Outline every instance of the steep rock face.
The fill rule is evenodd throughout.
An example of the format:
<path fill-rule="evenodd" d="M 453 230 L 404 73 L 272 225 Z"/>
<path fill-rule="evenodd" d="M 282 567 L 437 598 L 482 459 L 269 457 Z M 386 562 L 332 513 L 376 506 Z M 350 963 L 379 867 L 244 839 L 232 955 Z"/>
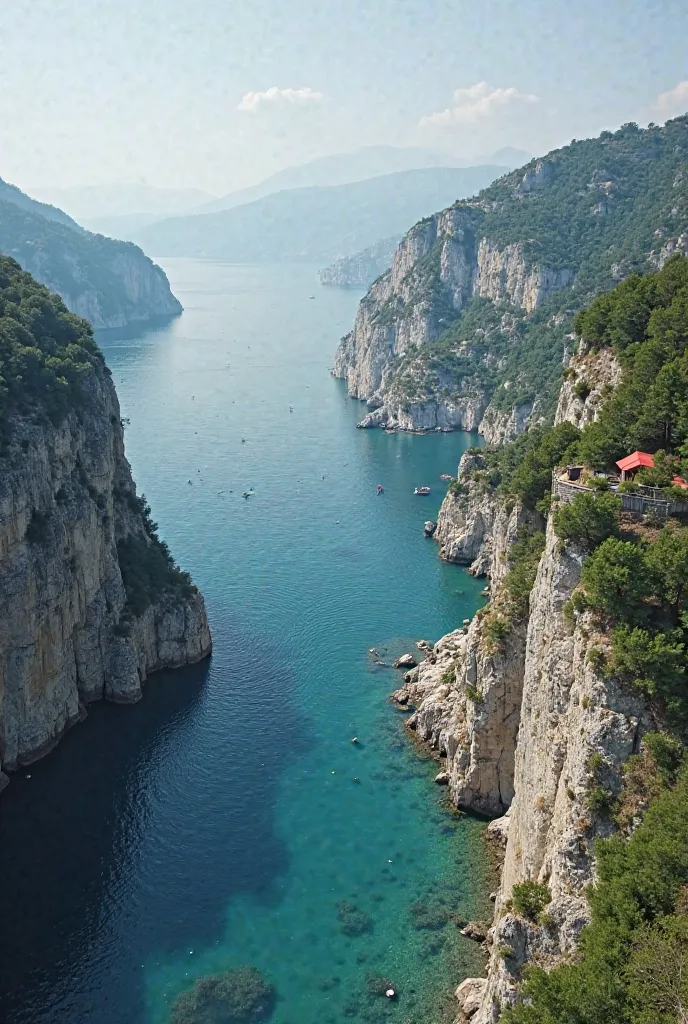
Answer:
<path fill-rule="evenodd" d="M 532 419 L 537 403 L 533 402 L 526 402 L 514 406 L 510 409 L 497 409 L 491 404 L 486 408 L 485 413 L 477 429 L 488 445 L 499 445 L 511 442 L 527 429 Z"/>
<path fill-rule="evenodd" d="M 405 683 L 395 698 L 416 708 L 408 723 L 418 736 L 445 758 L 451 797 L 457 806 L 490 815 L 504 814 L 513 799 L 514 759 L 522 693 L 526 632 L 525 622 L 514 622 L 504 642 L 494 643 L 485 631 L 487 619 L 478 614 L 469 626 L 440 639 L 426 660 L 405 676 Z M 492 594 L 497 593 L 508 569 L 508 553 L 521 528 L 533 519 L 518 504 L 509 510 L 494 495 L 482 493 L 470 480 L 470 474 L 482 466 L 481 455 L 465 453 L 460 463 L 458 478 L 465 483 L 468 492 L 457 497 L 448 494 L 443 503 L 435 535 L 439 534 L 440 556 L 470 566 L 469 572 L 489 577 Z"/>
<path fill-rule="evenodd" d="M 555 416 L 555 425 L 564 422 L 569 422 L 580 429 L 597 420 L 601 408 L 605 400 L 620 382 L 622 369 L 614 350 L 608 348 L 589 352 L 582 344 L 579 351 L 571 360 L 560 393 Z"/>
<path fill-rule="evenodd" d="M 571 285 L 572 272 L 528 265 L 521 245 L 498 246 L 486 238 L 479 238 L 481 211 L 478 207 L 453 207 L 415 226 L 400 243 L 390 270 L 375 282 L 359 306 L 353 330 L 343 338 L 336 353 L 333 375 L 345 379 L 350 396 L 368 401 L 375 411 L 364 418 L 360 426 L 385 426 L 409 430 L 476 429 L 490 400 L 486 391 L 464 397 L 429 394 L 426 400 L 407 402 L 395 390 L 393 379 L 396 359 L 411 348 L 435 340 L 474 296 L 511 303 L 531 312 L 557 290 Z M 513 423 L 494 430 L 504 436 L 526 420 L 530 410 L 523 408 L 513 413 Z"/>
<path fill-rule="evenodd" d="M 127 702 L 140 699 L 142 682 L 152 671 L 199 661 L 211 651 L 211 640 L 202 595 L 193 587 L 185 596 L 168 593 L 159 597 L 139 617 L 124 617 L 126 598 L 116 544 L 131 536 L 151 542 L 125 456 L 118 401 L 111 381 L 104 368 L 87 377 L 89 404 L 78 416 L 74 412 L 57 428 L 20 421 L 15 426 L 10 449 L 0 462 L 0 763 L 11 770 L 45 753 L 83 713 L 83 704 L 101 698 Z"/>
<path fill-rule="evenodd" d="M 182 306 L 172 293 L 165 273 L 137 247 L 129 243 L 112 243 L 112 249 L 101 253 L 102 269 L 117 283 L 114 291 L 99 285 L 87 260 L 76 254 L 67 255 L 68 271 L 65 275 L 64 266 L 56 268 L 50 255 L 44 250 L 29 249 L 11 252 L 24 268 L 51 290 L 59 294 L 70 311 L 86 319 L 97 329 L 118 328 L 131 323 L 180 314 Z"/>
<path fill-rule="evenodd" d="M 525 645 L 525 627 L 518 626 L 511 631 L 505 643 L 497 648 L 484 634 L 482 619 L 475 617 L 469 628 L 447 635 L 436 644 L 430 657 L 407 675 L 405 685 L 395 696 L 403 702 L 414 704 L 416 709 L 408 723 L 418 736 L 445 758 L 451 797 L 456 806 L 489 815 L 503 814 L 513 799 L 514 757 L 518 727 Z"/>
<path fill-rule="evenodd" d="M 11 256 L 40 282 L 59 294 L 70 311 L 89 320 L 94 328 L 117 328 L 132 323 L 180 314 L 182 306 L 172 293 L 165 273 L 135 245 L 86 231 L 60 210 L 37 202 L 0 180 L 0 252 Z"/>
<path fill-rule="evenodd" d="M 440 508 L 434 538 L 438 543 L 440 559 L 469 566 L 471 575 L 489 577 L 493 591 L 498 588 L 508 569 L 508 553 L 522 527 L 530 523 L 540 526 L 541 520 L 538 514 L 527 512 L 518 504 L 508 507 L 492 493 L 484 490 L 481 483 L 472 478 L 472 473 L 485 467 L 481 454 L 464 453 L 459 463 L 457 479 L 464 491 L 456 495 L 449 490 Z"/>
<path fill-rule="evenodd" d="M 573 283 L 574 273 L 569 269 L 554 270 L 544 267 L 527 265 L 524 258 L 523 247 L 518 244 L 511 244 L 501 248 L 486 238 L 481 238 L 477 251 L 474 289 L 474 294 L 497 301 L 508 301 L 523 308 L 529 313 L 533 311 L 555 291 L 568 287 Z"/>
<path fill-rule="evenodd" d="M 361 428 L 382 427 L 389 430 L 402 430 L 412 432 L 448 431 L 461 430 L 472 432 L 478 430 L 483 418 L 485 403 L 484 398 L 478 394 L 452 400 L 431 396 L 425 401 L 406 402 L 400 396 L 397 400 L 392 389 L 384 403 L 365 416 L 357 427 Z M 375 405 L 374 399 L 368 403 Z"/>
<path fill-rule="evenodd" d="M 574 949 L 581 929 L 589 917 L 584 891 L 593 876 L 593 843 L 597 836 L 609 834 L 611 825 L 585 805 L 591 784 L 590 757 L 594 751 L 604 759 L 605 785 L 618 792 L 621 782 L 621 767 L 638 746 L 642 733 L 650 724 L 643 703 L 623 690 L 614 679 L 600 679 L 587 656 L 590 649 L 605 639 L 591 634 L 591 622 L 568 623 L 563 609 L 578 582 L 584 554 L 572 547 L 562 551 L 551 525 L 531 597 L 523 676 L 523 687 L 514 777 L 514 798 L 510 808 L 506 853 L 491 935 L 492 950 L 487 983 L 475 1023 L 482 1024 L 499 1020 L 499 1008 L 518 999 L 517 984 L 522 963 L 535 957 L 550 957 L 549 963 Z M 545 929 L 522 919 L 507 908 L 513 885 L 528 879 L 546 882 L 553 898 L 547 908 L 550 922 Z M 505 958 L 500 951 L 510 945 L 514 955 Z"/>

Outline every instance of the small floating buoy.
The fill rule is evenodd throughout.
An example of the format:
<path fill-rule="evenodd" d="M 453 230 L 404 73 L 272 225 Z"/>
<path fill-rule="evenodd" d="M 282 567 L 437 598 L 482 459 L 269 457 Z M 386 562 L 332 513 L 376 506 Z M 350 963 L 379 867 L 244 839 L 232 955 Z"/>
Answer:
<path fill-rule="evenodd" d="M 358 743 L 358 739 L 357 737 L 353 737 L 351 741 L 353 744 L 357 744 Z"/>
<path fill-rule="evenodd" d="M 31 779 L 31 774 L 28 774 L 24 777 L 27 779 Z"/>
<path fill-rule="evenodd" d="M 332 770 L 331 773 L 332 774 L 336 774 L 336 771 Z"/>
<path fill-rule="evenodd" d="M 361 782 L 360 781 L 359 777 L 353 777 L 353 781 L 357 783 Z"/>
<path fill-rule="evenodd" d="M 385 993 L 385 996 L 390 999 L 395 997 L 395 990 L 392 988 L 388 988 Z"/>

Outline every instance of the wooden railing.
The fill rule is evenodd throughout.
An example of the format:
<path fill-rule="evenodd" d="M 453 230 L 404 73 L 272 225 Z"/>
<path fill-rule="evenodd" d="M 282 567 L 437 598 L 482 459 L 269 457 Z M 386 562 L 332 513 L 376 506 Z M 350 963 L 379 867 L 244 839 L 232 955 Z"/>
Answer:
<path fill-rule="evenodd" d="M 623 510 L 635 515 L 653 515 L 664 518 L 673 515 L 688 515 L 688 507 L 683 503 L 670 500 L 651 497 L 640 493 L 619 492 L 613 489 L 610 491 L 619 498 Z M 590 492 L 594 490 L 582 484 L 560 480 L 555 470 L 552 480 L 552 496 L 563 502 L 571 502 L 577 494 L 584 492 Z"/>

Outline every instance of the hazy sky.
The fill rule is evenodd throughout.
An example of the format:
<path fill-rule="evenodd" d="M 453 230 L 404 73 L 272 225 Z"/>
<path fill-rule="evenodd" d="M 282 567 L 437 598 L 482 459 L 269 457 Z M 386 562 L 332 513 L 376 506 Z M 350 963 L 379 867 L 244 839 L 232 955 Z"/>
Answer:
<path fill-rule="evenodd" d="M 688 109 L 688 2 L 682 0 L 289 0 L 4 0 L 0 6 L 0 176 L 24 187 L 137 181 L 169 187 L 198 187 L 219 194 L 255 181 L 284 166 L 329 153 L 371 144 L 420 145 L 468 157 L 513 144 L 537 153 L 627 121 L 660 121 Z"/>

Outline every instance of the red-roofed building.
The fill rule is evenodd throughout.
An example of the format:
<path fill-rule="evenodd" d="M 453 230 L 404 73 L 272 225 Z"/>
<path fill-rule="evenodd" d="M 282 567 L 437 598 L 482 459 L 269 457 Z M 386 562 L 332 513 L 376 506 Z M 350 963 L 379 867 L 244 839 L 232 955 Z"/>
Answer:
<path fill-rule="evenodd" d="M 632 480 L 639 469 L 642 467 L 654 468 L 654 460 L 652 455 L 644 452 L 637 451 L 620 460 L 615 464 L 620 468 L 622 480 Z"/>
<path fill-rule="evenodd" d="M 621 477 L 622 481 L 635 479 L 634 478 L 639 469 L 643 467 L 654 468 L 654 459 L 652 455 L 644 452 L 637 451 L 620 460 L 616 464 L 621 472 Z M 688 481 L 678 476 L 674 476 L 671 483 L 684 489 L 688 489 Z"/>

